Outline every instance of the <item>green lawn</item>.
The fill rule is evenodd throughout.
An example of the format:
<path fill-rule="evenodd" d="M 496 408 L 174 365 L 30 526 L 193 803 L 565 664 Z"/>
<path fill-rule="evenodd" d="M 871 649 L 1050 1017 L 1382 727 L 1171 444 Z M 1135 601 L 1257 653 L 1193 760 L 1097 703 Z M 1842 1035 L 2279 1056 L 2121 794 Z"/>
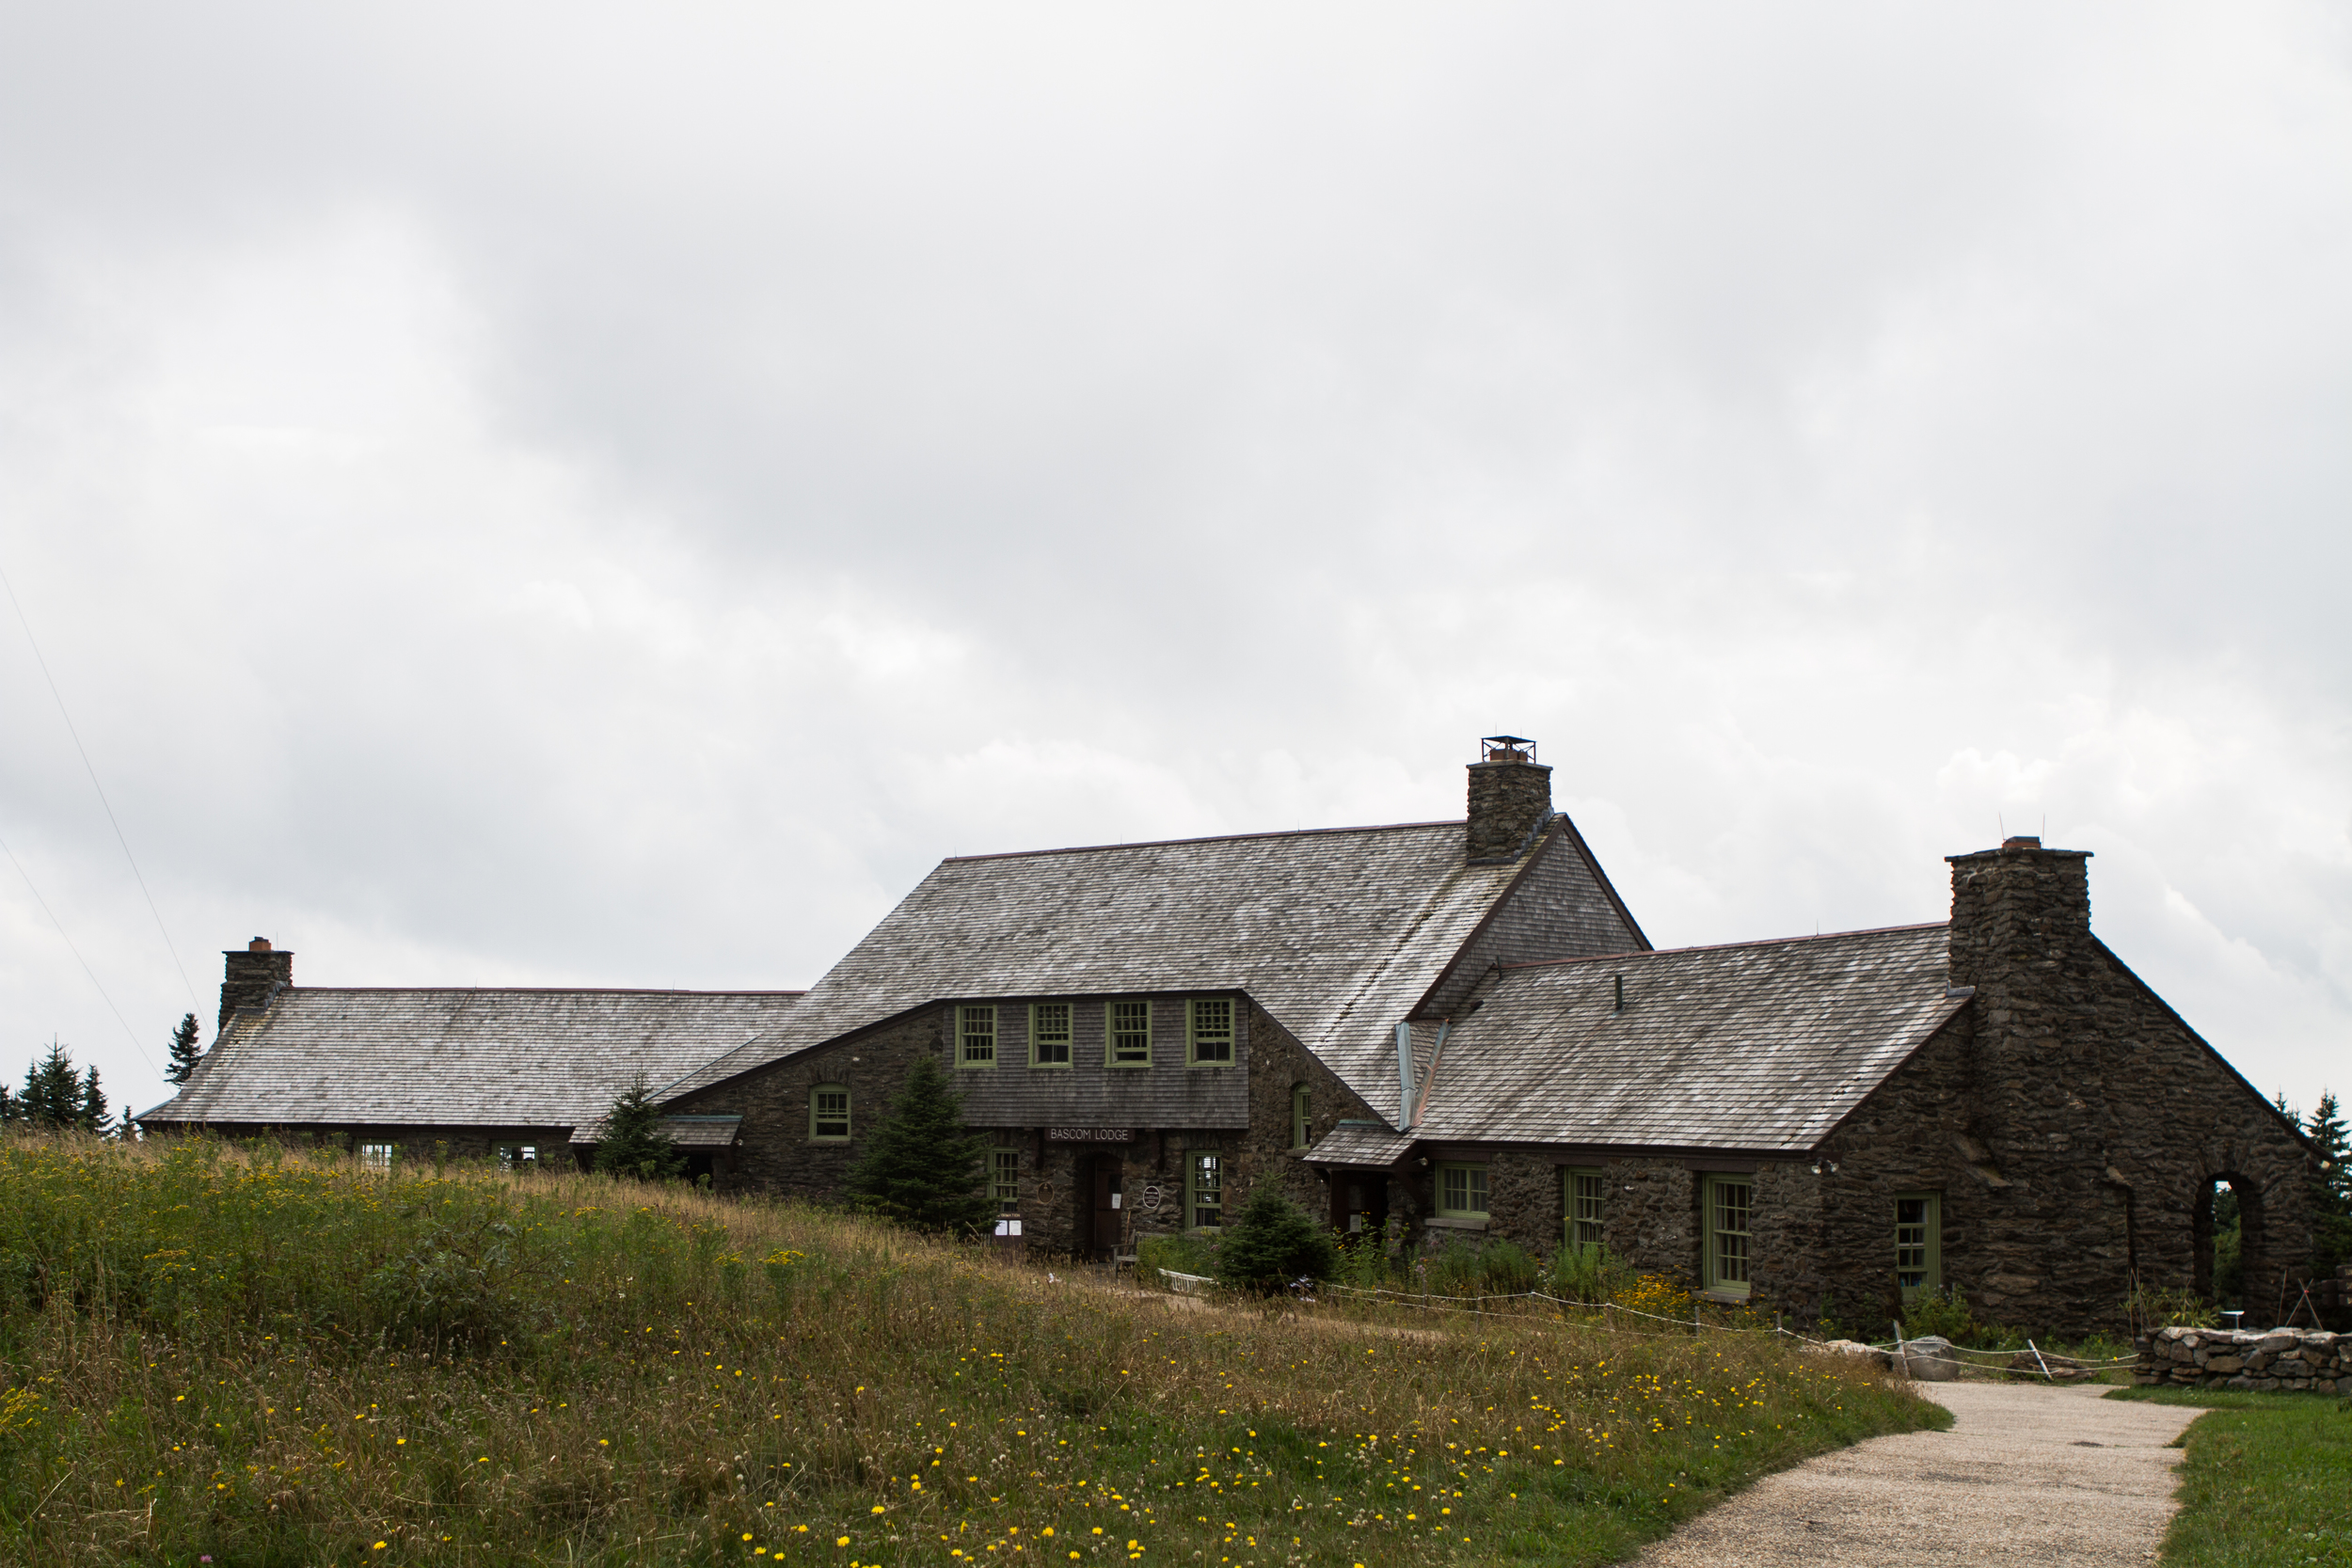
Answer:
<path fill-rule="evenodd" d="M 2289 1568 L 2301 1564 L 2352 1565 L 2352 1402 L 2332 1395 L 2137 1387 L 2116 1391 L 2107 1397 L 2208 1408 L 2183 1435 L 2186 1454 L 2180 1494 L 2183 1506 L 2163 1542 L 2163 1562 L 2190 1568 Z"/>

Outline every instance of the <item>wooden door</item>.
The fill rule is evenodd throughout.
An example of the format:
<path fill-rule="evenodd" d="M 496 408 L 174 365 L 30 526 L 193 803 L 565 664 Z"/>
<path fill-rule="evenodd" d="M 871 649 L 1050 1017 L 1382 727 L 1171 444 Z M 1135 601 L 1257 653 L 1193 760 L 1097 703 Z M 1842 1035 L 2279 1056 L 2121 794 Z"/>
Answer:
<path fill-rule="evenodd" d="M 1125 1234 L 1121 1163 L 1118 1155 L 1101 1154 L 1094 1157 L 1092 1174 L 1092 1256 L 1105 1259 L 1122 1244 Z"/>

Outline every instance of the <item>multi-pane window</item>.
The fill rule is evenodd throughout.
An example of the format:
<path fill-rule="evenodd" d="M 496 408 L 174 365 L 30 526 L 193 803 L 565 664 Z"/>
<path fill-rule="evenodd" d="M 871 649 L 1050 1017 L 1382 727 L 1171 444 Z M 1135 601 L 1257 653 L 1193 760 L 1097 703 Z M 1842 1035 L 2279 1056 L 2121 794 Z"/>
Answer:
<path fill-rule="evenodd" d="M 1187 1201 L 1191 1226 L 1216 1227 L 1222 1224 L 1222 1190 L 1221 1153 L 1212 1150 L 1193 1150 L 1187 1156 Z"/>
<path fill-rule="evenodd" d="M 966 1006 L 960 1008 L 958 1064 L 965 1068 L 993 1068 L 996 1062 L 996 1008 L 993 1006 Z"/>
<path fill-rule="evenodd" d="M 1564 1209 L 1565 1219 L 1565 1240 L 1573 1246 L 1602 1245 L 1605 1232 L 1606 1180 L 1601 1171 L 1595 1169 L 1569 1169 L 1564 1172 Z"/>
<path fill-rule="evenodd" d="M 840 1085 L 817 1085 L 811 1091 L 811 1138 L 819 1141 L 842 1141 L 850 1137 L 850 1095 L 848 1086 Z"/>
<path fill-rule="evenodd" d="M 388 1142 L 362 1142 L 358 1147 L 358 1159 L 362 1167 L 377 1170 L 389 1170 L 393 1159 L 394 1146 Z"/>
<path fill-rule="evenodd" d="M 1752 1180 L 1743 1176 L 1709 1176 L 1705 1180 L 1706 1250 L 1706 1282 L 1710 1292 L 1743 1297 L 1750 1292 L 1753 1187 Z"/>
<path fill-rule="evenodd" d="M 1233 1006 L 1231 998 L 1196 999 L 1187 1005 L 1188 1060 L 1194 1065 L 1226 1065 L 1233 1061 Z"/>
<path fill-rule="evenodd" d="M 1294 1085 L 1291 1095 L 1291 1132 L 1290 1147 L 1294 1149 L 1304 1149 L 1311 1142 L 1310 1092 L 1309 1085 L 1302 1083 Z"/>
<path fill-rule="evenodd" d="M 1940 1287 L 1940 1196 L 1931 1193 L 1899 1195 L 1895 1201 L 1896 1275 L 1901 1297 L 1905 1301 L 1935 1292 Z"/>
<path fill-rule="evenodd" d="M 991 1184 L 992 1196 L 1002 1211 L 1009 1212 L 1018 1209 L 1020 1197 L 1019 1178 L 1019 1152 L 1017 1148 L 1000 1147 L 991 1150 Z"/>
<path fill-rule="evenodd" d="M 1032 1005 L 1030 1012 L 1031 1066 L 1036 1067 L 1069 1067 L 1072 1061 L 1072 1006 L 1067 1003 L 1041 1003 Z"/>
<path fill-rule="evenodd" d="M 1114 1066 L 1149 1066 L 1151 1058 L 1151 1004 L 1147 1001 L 1113 1001 L 1108 1008 L 1109 1063 Z"/>
<path fill-rule="evenodd" d="M 1488 1168 L 1484 1164 L 1446 1164 L 1438 1167 L 1438 1212 L 1445 1217 L 1486 1218 Z"/>
<path fill-rule="evenodd" d="M 506 1169 L 517 1171 L 536 1168 L 539 1152 L 534 1145 L 503 1144 L 497 1147 L 496 1152 L 500 1164 Z"/>

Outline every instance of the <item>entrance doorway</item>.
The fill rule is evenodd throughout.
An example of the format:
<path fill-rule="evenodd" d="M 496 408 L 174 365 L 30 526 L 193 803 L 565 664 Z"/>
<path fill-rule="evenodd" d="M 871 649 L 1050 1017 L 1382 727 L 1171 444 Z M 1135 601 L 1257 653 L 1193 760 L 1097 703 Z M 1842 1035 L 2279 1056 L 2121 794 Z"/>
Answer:
<path fill-rule="evenodd" d="M 1332 1201 L 1331 1223 L 1333 1228 L 1344 1233 L 1378 1232 L 1388 1218 L 1388 1181 L 1385 1172 L 1339 1170 L 1330 1172 L 1329 1188 Z"/>
<path fill-rule="evenodd" d="M 2227 1173 L 2207 1180 L 2198 1193 L 2192 1217 L 2193 1289 L 2219 1310 L 2255 1309 L 2258 1304 L 2249 1296 L 2261 1293 L 2256 1283 L 2264 1280 L 2265 1228 L 2260 1191 L 2253 1183 Z"/>
<path fill-rule="evenodd" d="M 1078 1250 L 1086 1257 L 1105 1260 L 1123 1246 L 1127 1237 L 1123 1204 L 1123 1166 L 1120 1155 L 1100 1153 L 1085 1162 L 1087 1168 L 1080 1189 Z"/>

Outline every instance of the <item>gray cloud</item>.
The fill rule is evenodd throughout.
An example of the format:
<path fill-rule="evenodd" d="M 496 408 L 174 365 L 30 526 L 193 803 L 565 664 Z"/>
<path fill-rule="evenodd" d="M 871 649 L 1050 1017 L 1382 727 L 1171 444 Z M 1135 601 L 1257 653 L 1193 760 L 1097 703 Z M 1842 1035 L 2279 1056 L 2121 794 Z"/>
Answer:
<path fill-rule="evenodd" d="M 1937 918 L 1945 855 L 2021 828 L 2091 849 L 2101 931 L 2255 1080 L 2309 1104 L 2338 1067 L 2352 998 L 2344 581 L 2352 366 L 2352 84 L 2338 10 L 2023 7 L 1947 19 L 1868 8 L 1196 10 L 1185 15 L 427 8 L 371 18 L 265 7 L 54 8 L 0 24 L 0 547 L 201 991 L 217 948 L 260 931 L 297 948 L 305 979 L 785 984 L 808 980 L 944 852 L 1451 814 L 1470 736 L 1532 733 L 1653 938 L 1665 944 Z M 156 1055 L 186 999 L 13 627 L 0 641 L 0 828 Z M 21 885 L 0 889 L 0 1048 L 61 1034 L 127 1088 L 146 1072 Z"/>

